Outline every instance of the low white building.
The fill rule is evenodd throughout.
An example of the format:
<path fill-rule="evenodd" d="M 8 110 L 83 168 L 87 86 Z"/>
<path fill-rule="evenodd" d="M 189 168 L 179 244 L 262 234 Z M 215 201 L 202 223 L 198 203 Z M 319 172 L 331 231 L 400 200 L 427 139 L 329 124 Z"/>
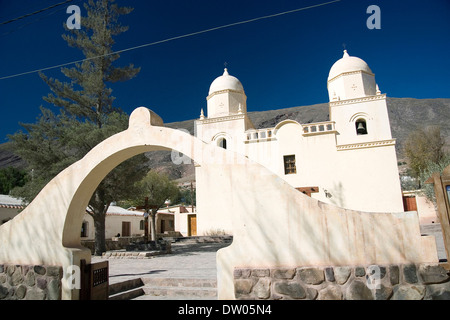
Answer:
<path fill-rule="evenodd" d="M 170 206 L 165 208 L 161 208 L 158 212 L 158 215 L 166 214 L 167 215 L 173 215 L 173 221 L 172 230 L 179 232 L 183 236 L 196 236 L 197 232 L 196 211 L 194 206 L 175 205 L 177 206 Z M 162 227 L 161 226 L 157 221 L 157 226 Z M 164 221 L 163 219 L 159 221 Z M 165 225 L 168 223 L 166 221 Z M 170 229 L 166 231 L 171 231 Z"/>
<path fill-rule="evenodd" d="M 116 206 L 111 205 L 108 209 L 105 222 L 105 238 L 110 239 L 116 237 L 138 237 L 145 235 L 145 226 L 144 211 L 133 208 L 126 209 Z M 192 217 L 195 217 L 195 209 L 192 215 L 192 208 L 178 205 L 161 208 L 158 212 L 156 218 L 156 233 L 162 235 L 177 235 L 180 233 L 184 236 L 196 235 L 195 226 L 193 227 Z M 95 233 L 94 222 L 92 216 L 86 213 L 83 220 L 81 232 L 81 240 L 95 240 Z"/>
<path fill-rule="evenodd" d="M 0 225 L 14 218 L 24 207 L 22 200 L 13 197 L 8 195 L 0 195 Z"/>
<path fill-rule="evenodd" d="M 125 237 L 140 236 L 144 234 L 144 219 L 143 212 L 127 210 L 120 207 L 111 205 L 106 213 L 105 226 L 105 238 L 108 239 L 119 236 Z M 91 215 L 85 213 L 81 230 L 81 240 L 95 240 L 95 232 L 94 221 Z"/>
<path fill-rule="evenodd" d="M 145 232 L 144 212 L 130 208 L 128 210 L 117 206 L 111 205 L 108 209 L 105 222 L 105 238 L 110 239 L 118 236 L 125 237 L 134 237 L 143 236 Z M 195 207 L 180 205 L 175 205 L 162 208 L 158 211 L 156 219 L 156 230 L 158 234 L 164 234 L 189 236 L 196 235 L 195 211 Z M 0 195 L 0 225 L 14 218 L 25 207 L 22 200 L 16 198 L 8 195 Z M 95 240 L 95 230 L 93 217 L 85 212 L 81 230 L 81 240 Z"/>
<path fill-rule="evenodd" d="M 329 96 L 329 121 L 314 123 L 299 123 L 293 120 L 283 120 L 274 127 L 256 129 L 247 114 L 247 98 L 242 83 L 225 69 L 223 75 L 217 78 L 211 83 L 207 98 L 207 113 L 201 110 L 200 117 L 195 123 L 195 135 L 205 142 L 242 154 L 268 168 L 293 187 L 321 201 L 349 209 L 371 212 L 404 212 L 402 194 L 399 177 L 395 147 L 395 141 L 392 137 L 386 101 L 386 94 L 381 93 L 376 83 L 374 74 L 366 62 L 359 58 L 350 56 L 345 49 L 343 57 L 333 64 L 328 74 L 327 85 Z M 213 183 L 202 170 L 202 166 L 196 166 L 197 202 L 199 230 L 200 234 L 219 228 L 231 230 L 231 221 L 225 217 L 216 216 L 214 208 L 221 200 L 221 196 L 210 192 L 209 183 Z"/>

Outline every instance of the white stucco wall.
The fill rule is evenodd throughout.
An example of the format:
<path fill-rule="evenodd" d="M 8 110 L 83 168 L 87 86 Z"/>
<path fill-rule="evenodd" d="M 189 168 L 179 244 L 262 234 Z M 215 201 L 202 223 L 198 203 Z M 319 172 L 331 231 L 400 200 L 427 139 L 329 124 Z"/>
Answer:
<path fill-rule="evenodd" d="M 0 225 L 4 223 L 2 222 L 5 221 L 5 222 L 15 217 L 20 211 L 19 209 L 5 208 L 1 208 L 0 206 Z"/>
<path fill-rule="evenodd" d="M 140 221 L 144 219 L 142 215 L 121 215 L 107 214 L 105 221 L 105 238 L 110 239 L 119 233 L 123 237 L 122 230 L 122 222 L 130 222 L 130 236 L 139 236 L 144 234 L 144 230 L 140 230 Z M 94 222 L 92 216 L 85 214 L 82 222 L 88 222 L 88 237 L 82 237 L 82 240 L 95 240 L 95 229 Z"/>
<path fill-rule="evenodd" d="M 437 211 L 435 205 L 424 196 L 418 195 L 416 198 L 417 207 L 417 211 L 419 216 L 419 220 L 421 224 L 440 223 L 440 221 L 437 215 Z"/>

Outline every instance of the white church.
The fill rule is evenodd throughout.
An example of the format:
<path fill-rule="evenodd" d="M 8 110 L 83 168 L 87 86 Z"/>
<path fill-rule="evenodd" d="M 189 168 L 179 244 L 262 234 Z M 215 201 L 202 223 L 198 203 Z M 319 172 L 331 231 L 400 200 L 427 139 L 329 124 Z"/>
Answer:
<path fill-rule="evenodd" d="M 225 69 L 223 74 L 213 81 L 209 89 L 206 114 L 201 110 L 200 119 L 195 121 L 195 135 L 204 141 L 241 154 L 265 166 L 298 190 L 321 201 L 350 209 L 369 212 L 404 212 L 395 148 L 395 139 L 392 138 L 386 102 L 386 94 L 381 93 L 375 80 L 375 76 L 366 62 L 357 57 L 350 56 L 345 49 L 343 57 L 334 63 L 329 72 L 327 83 L 329 98 L 329 121 L 305 124 L 290 120 L 281 121 L 275 127 L 256 129 L 247 115 L 246 95 L 242 83 Z M 196 166 L 197 199 L 199 220 L 203 214 L 201 204 L 212 200 L 207 193 L 200 190 L 207 190 L 201 167 Z M 223 227 L 227 230 L 226 221 L 217 217 Z M 209 216 L 208 221 L 215 220 Z"/>

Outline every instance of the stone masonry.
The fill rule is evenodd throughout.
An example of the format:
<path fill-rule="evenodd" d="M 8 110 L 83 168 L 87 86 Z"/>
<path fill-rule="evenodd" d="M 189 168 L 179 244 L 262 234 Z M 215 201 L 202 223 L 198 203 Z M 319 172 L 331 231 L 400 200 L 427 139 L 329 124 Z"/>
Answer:
<path fill-rule="evenodd" d="M 56 266 L 28 265 L 16 265 L 0 264 L 0 300 L 61 300 L 61 280 L 63 276 L 63 272 L 62 267 Z"/>
<path fill-rule="evenodd" d="M 429 300 L 450 299 L 450 272 L 440 265 L 420 264 L 409 264 L 405 265 L 373 266 L 343 266 L 315 267 L 259 269 L 240 268 L 234 270 L 235 299 L 276 299 L 333 300 Z"/>

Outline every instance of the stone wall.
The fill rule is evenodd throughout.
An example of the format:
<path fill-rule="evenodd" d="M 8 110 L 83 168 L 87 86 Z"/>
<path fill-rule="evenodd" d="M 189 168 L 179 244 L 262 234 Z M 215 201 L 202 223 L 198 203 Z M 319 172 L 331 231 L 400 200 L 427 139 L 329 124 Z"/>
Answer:
<path fill-rule="evenodd" d="M 63 276 L 63 271 L 62 267 L 56 266 L 28 265 L 16 265 L 0 264 L 0 300 L 19 300 L 23 299 L 28 300 L 61 300 L 61 280 Z"/>
<path fill-rule="evenodd" d="M 105 243 L 106 249 L 107 251 L 125 249 L 126 246 L 131 244 L 131 243 L 144 240 L 144 239 L 143 235 L 142 237 L 117 237 L 110 239 L 105 239 Z M 95 248 L 95 240 L 81 240 L 81 244 L 85 247 L 90 249 L 92 254 L 94 254 Z"/>
<path fill-rule="evenodd" d="M 295 299 L 318 300 L 429 300 L 450 299 L 450 272 L 438 264 L 406 264 L 384 266 L 316 267 L 257 269 L 240 268 L 234 270 L 235 299 Z"/>

